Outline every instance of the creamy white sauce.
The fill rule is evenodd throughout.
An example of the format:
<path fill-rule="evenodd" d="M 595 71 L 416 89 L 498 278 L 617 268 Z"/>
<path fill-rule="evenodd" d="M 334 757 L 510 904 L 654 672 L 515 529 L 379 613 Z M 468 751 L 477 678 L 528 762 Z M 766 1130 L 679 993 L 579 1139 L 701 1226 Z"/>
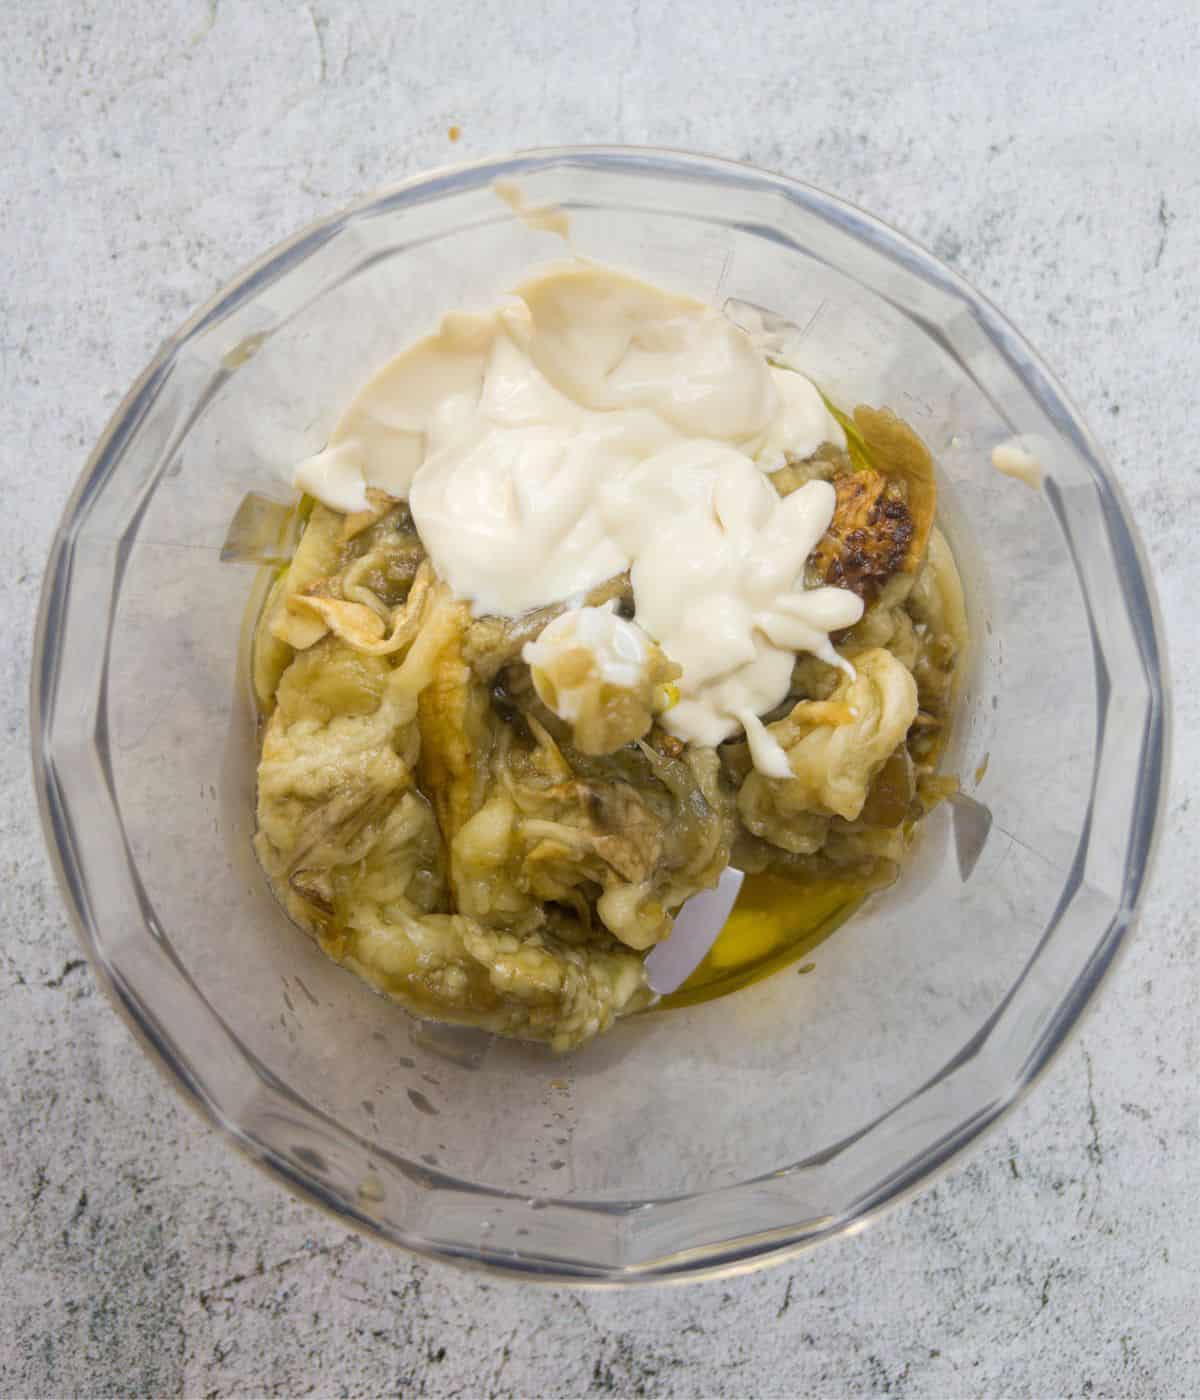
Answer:
<path fill-rule="evenodd" d="M 780 407 L 755 455 L 755 460 L 764 471 L 773 472 L 783 467 L 788 457 L 802 459 L 812 456 L 823 443 L 831 442 L 840 447 L 845 447 L 845 433 L 829 413 L 819 392 L 811 381 L 801 373 L 772 366 L 770 372 L 780 399 Z"/>
<path fill-rule="evenodd" d="M 538 682 L 538 672 L 552 670 L 555 662 L 567 652 L 578 649 L 589 653 L 595 675 L 600 681 L 621 689 L 634 690 L 642 682 L 651 654 L 652 641 L 640 626 L 617 615 L 613 601 L 599 607 L 586 607 L 569 610 L 550 622 L 534 641 L 523 646 L 522 658 L 531 668 L 539 695 L 549 703 Z M 588 675 L 577 688 L 566 685 L 556 678 L 552 708 L 562 719 L 572 723 L 578 716 L 592 680 Z"/>
<path fill-rule="evenodd" d="M 569 598 L 629 569 L 638 624 L 682 670 L 679 701 L 660 721 L 678 738 L 716 745 L 785 698 L 796 652 L 809 651 L 837 664 L 828 633 L 857 622 L 863 603 L 846 589 L 803 587 L 803 565 L 833 517 L 834 488 L 816 480 L 781 500 L 767 478 L 789 453 L 801 457 L 844 437 L 812 383 L 798 374 L 771 367 L 745 333 L 710 307 L 597 265 L 577 261 L 550 266 L 489 313 L 447 315 L 438 331 L 391 361 L 352 403 L 324 452 L 300 465 L 296 480 L 337 510 L 363 509 L 367 485 L 409 500 L 417 530 L 439 575 L 478 612 L 510 616 Z M 755 762 L 772 772 L 780 762 L 764 732 L 750 736 Z"/>
<path fill-rule="evenodd" d="M 746 709 L 739 712 L 737 717 L 744 727 L 753 765 L 758 771 L 771 778 L 788 779 L 793 777 L 786 752 L 754 712 Z"/>
<path fill-rule="evenodd" d="M 636 620 L 682 670 L 679 701 L 660 721 L 676 737 L 711 746 L 737 732 L 741 710 L 761 714 L 778 704 L 787 693 L 796 652 L 809 651 L 837 664 L 828 632 L 854 624 L 862 615 L 862 600 L 847 590 L 824 587 L 805 591 L 801 582 L 805 561 L 829 525 L 835 505 L 834 488 L 827 482 L 814 480 L 782 499 L 750 459 L 726 444 L 692 440 L 655 453 L 605 490 L 602 506 L 611 533 L 631 559 Z"/>
<path fill-rule="evenodd" d="M 991 462 L 994 469 L 1025 484 L 1035 490 L 1040 489 L 1043 475 L 1043 469 L 1037 457 L 1017 437 L 998 444 L 991 452 Z"/>
<path fill-rule="evenodd" d="M 298 487 L 316 497 L 333 509 L 348 514 L 368 509 L 369 504 L 358 443 L 344 442 L 337 446 L 332 446 L 300 462 L 294 470 L 293 481 Z"/>

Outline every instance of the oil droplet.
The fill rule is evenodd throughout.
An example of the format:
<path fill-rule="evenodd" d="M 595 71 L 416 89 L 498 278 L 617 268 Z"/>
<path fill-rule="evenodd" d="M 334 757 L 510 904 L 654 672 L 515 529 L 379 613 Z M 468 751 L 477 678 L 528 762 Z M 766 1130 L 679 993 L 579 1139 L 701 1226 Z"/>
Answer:
<path fill-rule="evenodd" d="M 239 368 L 253 357 L 267 340 L 267 332 L 260 332 L 246 337 L 228 350 L 221 359 L 221 368 L 231 372 Z"/>

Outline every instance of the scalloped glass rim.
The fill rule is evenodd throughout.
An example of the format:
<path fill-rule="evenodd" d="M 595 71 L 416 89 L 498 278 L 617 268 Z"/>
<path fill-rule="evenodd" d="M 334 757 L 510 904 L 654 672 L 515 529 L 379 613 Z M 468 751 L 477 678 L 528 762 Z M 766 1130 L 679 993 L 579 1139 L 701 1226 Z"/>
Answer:
<path fill-rule="evenodd" d="M 89 459 L 55 536 L 40 605 L 32 681 L 33 757 L 41 816 L 51 857 L 82 945 L 111 998 L 177 1089 L 227 1137 L 288 1187 L 365 1232 L 420 1253 L 548 1281 L 623 1283 L 737 1272 L 855 1228 L 923 1183 L 1011 1107 L 1060 1047 L 1125 939 L 1146 879 L 1165 788 L 1167 725 L 1165 666 L 1149 576 L 1120 493 L 1095 441 L 1036 354 L 994 308 L 924 250 L 865 213 L 809 186 L 735 162 L 651 148 L 548 149 L 434 171 L 358 201 L 283 242 L 237 277 L 172 336 L 123 400 Z M 943 344 L 1006 419 L 1066 439 L 1089 469 L 1102 525 L 1081 549 L 1075 507 L 1048 481 L 1047 494 L 1088 598 L 1105 593 L 1104 615 L 1091 613 L 1099 727 L 1092 799 L 1102 790 L 1107 821 L 1118 812 L 1125 854 L 1108 915 L 1098 922 L 1083 897 L 1090 858 L 1091 806 L 1063 895 L 1022 975 L 971 1041 L 919 1090 L 834 1147 L 768 1176 L 692 1196 L 615 1203 L 521 1196 L 480 1187 L 382 1151 L 305 1103 L 253 1056 L 202 997 L 158 926 L 125 841 L 107 753 L 105 674 L 117 590 L 138 522 L 177 444 L 234 367 L 198 382 L 154 473 L 118 497 L 113 538 L 79 539 L 103 499 L 133 434 L 161 395 L 190 389 L 186 350 L 215 328 L 235 324 L 239 312 L 353 224 L 489 183 L 563 168 L 697 182 L 754 197 L 771 196 L 809 217 L 805 252 L 822 259 L 820 230 L 858 242 L 855 276 Z M 1122 716 L 1139 715 L 1135 762 L 1120 764 L 1104 740 L 1114 685 L 1106 657 L 1120 647 L 1139 662 L 1137 675 L 1121 674 Z M 896 1165 L 883 1174 L 859 1171 L 852 1197 L 827 1210 L 831 1179 L 886 1124 Z M 729 222 L 786 243 L 781 229 Z M 519 1241 L 535 1233 L 542 1242 L 533 1250 Z M 106 600 L 98 627 L 94 599 Z"/>

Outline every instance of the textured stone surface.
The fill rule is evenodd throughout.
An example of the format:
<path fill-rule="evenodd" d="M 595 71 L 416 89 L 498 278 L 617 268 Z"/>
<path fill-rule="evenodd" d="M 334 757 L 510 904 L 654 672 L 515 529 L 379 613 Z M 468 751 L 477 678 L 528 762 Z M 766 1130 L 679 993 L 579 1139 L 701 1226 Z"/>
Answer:
<path fill-rule="evenodd" d="M 1198 857 L 1189 808 L 1198 788 L 1194 424 L 1200 337 L 1200 33 L 1188 4 L 1055 0 L 1002 7 L 854 0 L 840 6 L 556 0 L 486 6 L 114 0 L 10 6 L 0 60 L 5 155 L 0 203 L 0 428 L 5 508 L 1 513 L 0 994 L 6 1049 L 0 1064 L 0 1392 L 74 1393 L 745 1394 L 1181 1394 L 1199 1391 L 1200 1193 Z M 246 1166 L 176 1101 L 93 986 L 64 918 L 36 829 L 25 740 L 28 657 L 39 577 L 56 519 L 91 442 L 161 337 L 253 255 L 306 221 L 385 180 L 448 160 L 542 142 L 650 141 L 741 156 L 841 192 L 929 244 L 1004 307 L 1054 365 L 1109 449 L 1158 572 L 1177 691 L 1175 765 L 1158 873 L 1139 933 L 1083 1030 L 1028 1101 L 963 1166 L 861 1235 L 749 1279 L 626 1296 L 533 1290 L 415 1262 L 353 1238 Z"/>

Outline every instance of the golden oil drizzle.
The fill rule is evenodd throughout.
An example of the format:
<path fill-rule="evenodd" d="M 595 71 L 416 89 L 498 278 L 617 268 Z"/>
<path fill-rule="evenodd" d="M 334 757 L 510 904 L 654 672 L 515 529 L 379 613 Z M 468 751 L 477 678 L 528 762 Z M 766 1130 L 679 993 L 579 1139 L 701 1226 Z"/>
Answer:
<path fill-rule="evenodd" d="M 747 876 L 730 917 L 704 960 L 678 990 L 663 998 L 657 1007 L 669 1009 L 695 1004 L 731 993 L 778 971 L 810 953 L 856 911 L 870 890 L 864 881 L 829 879 L 800 884 L 768 873 Z"/>

